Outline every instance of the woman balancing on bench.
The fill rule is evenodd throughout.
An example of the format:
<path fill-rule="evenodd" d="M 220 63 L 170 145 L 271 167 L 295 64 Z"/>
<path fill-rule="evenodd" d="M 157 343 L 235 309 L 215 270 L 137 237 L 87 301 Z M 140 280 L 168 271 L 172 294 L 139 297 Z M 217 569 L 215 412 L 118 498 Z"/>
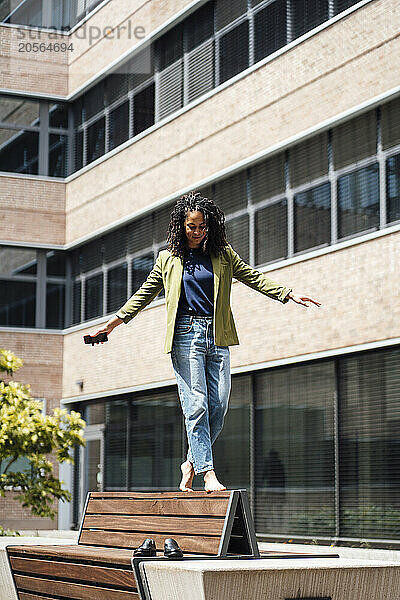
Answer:
<path fill-rule="evenodd" d="M 181 465 L 182 477 L 180 490 L 191 492 L 194 474 L 203 474 L 206 492 L 226 490 L 218 480 L 214 470 L 212 446 L 222 429 L 230 392 L 230 355 L 229 346 L 239 343 L 230 306 L 232 277 L 263 294 L 286 304 L 290 300 L 307 307 L 307 301 L 320 306 L 318 302 L 309 297 L 295 295 L 291 288 L 282 286 L 245 263 L 226 241 L 224 213 L 211 200 L 203 197 L 198 193 L 192 192 L 178 199 L 171 214 L 168 233 L 168 249 L 160 252 L 152 270 L 143 284 L 110 320 L 93 335 L 105 332 L 109 334 L 119 324 L 128 322 L 156 297 L 164 286 L 167 314 L 167 329 L 165 343 L 165 352 L 170 353 L 177 382 L 180 400 L 184 416 L 189 449 L 186 461 Z"/>

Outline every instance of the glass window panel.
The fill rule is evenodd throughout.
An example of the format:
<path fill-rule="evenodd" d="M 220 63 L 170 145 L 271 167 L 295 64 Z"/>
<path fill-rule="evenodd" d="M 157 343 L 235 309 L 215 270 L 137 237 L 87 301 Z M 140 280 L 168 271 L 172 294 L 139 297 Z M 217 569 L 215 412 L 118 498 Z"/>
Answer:
<path fill-rule="evenodd" d="M 65 276 L 66 258 L 66 253 L 63 251 L 56 251 L 52 250 L 47 252 L 47 276 L 54 276 L 63 277 Z"/>
<path fill-rule="evenodd" d="M 334 165 L 336 169 L 340 168 L 371 156 L 376 153 L 376 124 L 375 111 L 370 111 L 352 119 L 333 129 L 333 151 Z"/>
<path fill-rule="evenodd" d="M 105 101 L 106 105 L 109 105 L 128 94 L 128 73 L 112 73 L 106 77 L 105 82 Z"/>
<path fill-rule="evenodd" d="M 80 248 L 80 258 L 81 272 L 84 273 L 93 269 L 100 267 L 103 263 L 103 258 L 104 246 L 102 238 L 97 238 L 86 244 Z"/>
<path fill-rule="evenodd" d="M 32 248 L 17 248 L 9 246 L 0 246 L 0 275 L 5 276 L 28 274 L 36 274 L 37 270 L 36 249 Z"/>
<path fill-rule="evenodd" d="M 219 84 L 233 77 L 237 74 L 245 70 L 249 65 L 249 47 L 248 22 L 245 21 L 221 37 L 219 45 Z"/>
<path fill-rule="evenodd" d="M 153 221 L 154 233 L 154 241 L 158 243 L 166 240 L 168 235 L 168 230 L 169 224 L 171 217 L 171 213 L 173 209 L 173 204 L 166 204 L 168 205 L 158 208 L 154 213 Z"/>
<path fill-rule="evenodd" d="M 35 132 L 20 130 L 21 131 L 4 129 L 0 129 L 0 171 L 30 174 L 38 175 L 38 161 L 39 133 Z"/>
<path fill-rule="evenodd" d="M 129 139 L 129 102 L 126 101 L 115 109 L 110 113 L 109 128 L 109 149 L 111 150 L 120 145 Z"/>
<path fill-rule="evenodd" d="M 340 456 L 340 523 L 342 536 L 360 538 L 397 539 L 399 534 L 400 508 L 398 500 L 400 492 L 400 478 L 398 466 L 400 461 L 400 348 L 393 348 L 340 358 L 338 366 L 340 436 L 339 440 Z"/>
<path fill-rule="evenodd" d="M 82 321 L 81 314 L 81 280 L 76 280 L 73 284 L 73 296 L 72 317 L 72 321 L 74 325 Z"/>
<path fill-rule="evenodd" d="M 68 105 L 62 104 L 51 104 L 49 111 L 49 123 L 50 127 L 57 128 L 61 128 L 68 129 Z"/>
<path fill-rule="evenodd" d="M 180 464 L 182 460 L 183 422 L 180 405 L 176 391 L 166 391 L 162 390 L 148 395 L 141 395 L 134 398 L 131 406 L 130 425 L 131 436 L 130 453 L 131 468 L 129 485 L 131 489 L 144 488 L 156 488 L 175 487 L 177 474 L 180 470 Z"/>
<path fill-rule="evenodd" d="M 101 156 L 105 154 L 105 118 L 103 117 L 88 127 L 87 134 L 87 164 L 95 160 Z"/>
<path fill-rule="evenodd" d="M 146 81 L 152 80 L 154 73 L 154 44 L 150 43 L 145 45 L 145 47 L 136 54 L 119 68 L 119 70 L 128 73 L 128 86 L 130 90 L 134 90 L 137 86 L 141 85 Z"/>
<path fill-rule="evenodd" d="M 254 17 L 254 60 L 257 62 L 287 44 L 287 28 L 286 24 L 287 16 L 287 4 L 286 0 L 278 0 L 269 4 L 265 7 L 257 12 Z"/>
<path fill-rule="evenodd" d="M 291 185 L 294 187 L 298 186 L 322 176 L 328 173 L 328 145 L 327 134 L 325 131 L 323 134 L 310 138 L 296 145 L 289 150 L 289 166 Z"/>
<path fill-rule="evenodd" d="M 47 282 L 46 287 L 46 327 L 49 328 L 63 329 L 64 325 L 65 295 L 65 283 L 59 283 L 56 284 Z"/>
<path fill-rule="evenodd" d="M 88 425 L 101 424 L 105 423 L 106 415 L 106 403 L 102 401 L 103 402 L 89 403 L 85 408 L 84 419 Z"/>
<path fill-rule="evenodd" d="M 219 30 L 235 20 L 237 18 L 246 13 L 247 9 L 247 0 L 236 0 L 234 3 L 230 0 L 216 0 L 215 7 L 215 17 L 216 29 Z"/>
<path fill-rule="evenodd" d="M 113 231 L 103 237 L 104 259 L 106 263 L 123 258 L 126 254 L 127 248 L 127 240 L 128 228 L 124 227 Z"/>
<path fill-rule="evenodd" d="M 20 473 L 30 469 L 31 465 L 27 457 L 19 457 L 14 462 L 13 457 L 3 458 L 0 462 L 0 475 L 4 473 L 10 461 L 13 460 L 12 465 L 9 470 L 16 473 Z"/>
<path fill-rule="evenodd" d="M 382 148 L 385 150 L 400 143 L 400 97 L 384 104 L 381 108 L 381 118 L 382 140 Z"/>
<path fill-rule="evenodd" d="M 128 252 L 133 253 L 146 249 L 152 246 L 153 242 L 153 214 L 148 214 L 132 222 L 128 227 Z"/>
<path fill-rule="evenodd" d="M 358 3 L 361 0 L 334 0 L 334 13 L 335 15 Z"/>
<path fill-rule="evenodd" d="M 154 84 L 152 84 L 134 96 L 134 135 L 136 135 L 153 125 L 155 121 L 154 102 L 154 95 L 155 91 Z"/>
<path fill-rule="evenodd" d="M 241 171 L 231 176 L 219 181 L 215 185 L 215 190 L 213 200 L 221 209 L 226 215 L 230 214 L 247 207 L 246 171 Z"/>
<path fill-rule="evenodd" d="M 107 289 L 107 312 L 117 311 L 127 300 L 127 263 L 123 264 L 108 270 Z"/>
<path fill-rule="evenodd" d="M 5 326 L 16 326 L 35 327 L 36 298 L 36 283 L 10 280 L 0 280 L 0 325 Z"/>
<path fill-rule="evenodd" d="M 285 158 L 283 152 L 257 164 L 250 168 L 250 197 L 253 204 L 279 194 L 283 194 L 285 190 Z"/>
<path fill-rule="evenodd" d="M 386 166 L 386 174 L 387 182 L 386 180 L 387 198 L 387 222 L 390 223 L 400 219 L 400 155 L 396 155 L 387 159 Z"/>
<path fill-rule="evenodd" d="M 338 178 L 338 234 L 339 238 L 370 229 L 379 226 L 379 172 L 378 162 L 369 166 Z"/>
<path fill-rule="evenodd" d="M 132 270 L 132 289 L 133 293 L 137 291 L 143 283 L 152 269 L 154 264 L 154 256 L 152 253 L 147 255 L 133 259 L 131 268 Z"/>
<path fill-rule="evenodd" d="M 85 291 L 85 320 L 87 320 L 103 315 L 103 274 L 101 273 L 90 277 L 86 278 Z"/>
<path fill-rule="evenodd" d="M 213 446 L 213 455 L 217 473 L 223 474 L 223 480 L 229 482 L 229 488 L 250 488 L 249 478 L 250 470 L 250 419 L 252 399 L 251 376 L 232 377 L 232 388 L 229 403 L 229 409 L 225 418 L 224 427 L 220 435 Z"/>
<path fill-rule="evenodd" d="M 39 102 L 27 100 L 22 98 L 16 98 L 0 95 L 0 121 L 7 123 L 25 126 L 31 125 L 38 126 L 39 124 Z"/>
<path fill-rule="evenodd" d="M 104 86 L 105 88 L 104 80 L 102 80 L 83 95 L 83 108 L 85 119 L 86 121 L 103 110 L 105 106 L 105 93 Z"/>
<path fill-rule="evenodd" d="M 161 70 L 170 65 L 183 56 L 183 23 L 180 23 L 169 30 L 156 41 L 155 50 L 158 61 L 158 70 Z"/>
<path fill-rule="evenodd" d="M 256 265 L 265 264 L 272 261 L 286 257 L 288 252 L 287 213 L 287 201 L 284 199 L 257 211 L 255 215 L 255 254 Z"/>
<path fill-rule="evenodd" d="M 214 30 L 214 11 L 212 2 L 208 2 L 186 18 L 184 22 L 185 50 L 189 51 L 201 44 L 206 40 L 212 37 Z"/>
<path fill-rule="evenodd" d="M 331 214 L 330 191 L 330 182 L 303 192 L 299 193 L 294 196 L 294 251 L 297 252 L 323 244 L 330 242 Z"/>
<path fill-rule="evenodd" d="M 127 425 L 129 416 L 128 407 L 128 402 L 124 400 L 113 400 L 106 403 L 105 451 L 105 490 L 116 489 L 126 489 L 127 485 Z"/>
<path fill-rule="evenodd" d="M 291 13 L 293 28 L 293 39 L 294 39 L 313 29 L 328 19 L 329 13 L 329 4 L 328 0 L 291 0 Z"/>
<path fill-rule="evenodd" d="M 322 361 L 318 363 L 271 369 L 255 376 L 255 399 L 256 403 L 255 428 L 256 487 L 255 516 L 256 531 L 260 533 L 296 535 L 335 535 L 334 435 L 334 410 L 335 370 L 333 361 Z"/>
<path fill-rule="evenodd" d="M 233 219 L 226 222 L 226 227 L 227 241 L 245 262 L 249 263 L 249 218 L 247 214 Z"/>
<path fill-rule="evenodd" d="M 75 172 L 83 167 L 83 130 L 78 130 L 80 131 L 75 132 L 74 139 L 74 152 L 75 168 Z"/>
<path fill-rule="evenodd" d="M 67 168 L 67 151 L 68 137 L 65 135 L 50 134 L 49 139 L 49 176 L 56 177 L 60 177 L 64 178 L 68 175 Z"/>

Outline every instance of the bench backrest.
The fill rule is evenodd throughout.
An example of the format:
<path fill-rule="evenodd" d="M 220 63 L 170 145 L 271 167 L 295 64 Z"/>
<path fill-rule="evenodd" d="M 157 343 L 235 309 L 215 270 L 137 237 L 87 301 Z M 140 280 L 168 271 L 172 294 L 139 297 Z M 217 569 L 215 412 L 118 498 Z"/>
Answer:
<path fill-rule="evenodd" d="M 84 545 L 131 549 L 138 547 L 147 538 L 154 538 L 158 550 L 163 550 L 165 537 L 173 537 L 184 552 L 195 554 L 217 555 L 222 547 L 221 540 L 229 521 L 231 530 L 234 518 L 229 509 L 237 491 L 224 491 L 211 493 L 201 492 L 93 492 L 89 493 L 82 522 L 78 543 Z"/>

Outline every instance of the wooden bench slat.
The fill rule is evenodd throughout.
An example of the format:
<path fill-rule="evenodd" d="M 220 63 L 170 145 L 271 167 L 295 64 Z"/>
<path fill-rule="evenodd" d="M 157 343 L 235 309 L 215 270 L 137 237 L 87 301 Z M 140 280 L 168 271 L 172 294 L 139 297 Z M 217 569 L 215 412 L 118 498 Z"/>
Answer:
<path fill-rule="evenodd" d="M 93 514 L 108 514 L 155 515 L 155 514 L 171 516 L 178 515 L 201 515 L 205 517 L 211 516 L 216 517 L 225 517 L 229 501 L 229 498 L 217 498 L 213 496 L 213 500 L 205 498 L 195 498 L 190 500 L 181 498 L 177 499 L 173 498 L 161 499 L 157 498 L 151 499 L 106 498 L 106 499 L 95 498 L 89 500 L 86 511 L 86 515 Z"/>
<path fill-rule="evenodd" d="M 107 584 L 129 588 L 133 591 L 137 591 L 135 579 L 132 570 L 117 569 L 106 567 L 101 567 L 76 563 L 67 563 L 58 561 L 38 560 L 28 558 L 14 557 L 9 557 L 13 570 L 25 574 L 33 574 L 51 577 L 69 578 L 67 580 L 76 580 L 79 582 L 92 582 L 100 584 Z"/>
<path fill-rule="evenodd" d="M 138 600 L 139 595 L 135 592 L 120 590 L 115 590 L 101 587 L 51 580 L 21 575 L 14 575 L 17 589 L 27 592 L 48 593 L 65 598 L 77 600 Z"/>
<path fill-rule="evenodd" d="M 149 516 L 134 517 L 130 516 L 104 515 L 88 515 L 85 519 L 83 525 L 83 530 L 95 528 L 102 530 L 110 530 L 165 533 L 170 534 L 166 537 L 173 537 L 176 533 L 211 535 L 221 535 L 224 523 L 224 519 L 216 519 L 198 518 L 194 519 L 190 517 Z"/>
<path fill-rule="evenodd" d="M 137 533 L 130 533 L 103 531 L 95 531 L 83 530 L 81 536 L 81 543 L 87 545 L 107 546 L 129 548 L 137 548 L 143 541 L 143 534 Z M 183 552 L 189 552 L 207 554 L 217 554 L 220 541 L 220 537 L 186 536 L 177 535 L 173 538 L 176 540 Z M 155 534 L 151 536 L 155 541 L 157 549 L 162 550 L 164 547 L 165 536 Z"/>
<path fill-rule="evenodd" d="M 183 498 L 189 500 L 193 500 L 199 498 L 206 498 L 210 499 L 219 498 L 229 498 L 231 493 L 230 489 L 225 491 L 215 492 L 196 491 L 188 492 L 170 491 L 162 492 L 138 492 L 134 491 L 120 492 L 98 492 L 100 491 L 90 492 L 91 498 L 105 498 L 103 499 L 112 498 L 141 498 L 145 499 L 152 498 L 157 499 L 174 498 L 178 499 Z"/>
<path fill-rule="evenodd" d="M 128 549 L 120 549 L 105 547 L 77 545 L 59 546 L 55 545 L 51 546 L 40 545 L 42 546 L 12 546 L 7 549 L 10 556 L 19 556 L 34 555 L 42 558 L 67 559 L 80 560 L 94 562 L 99 564 L 126 565 L 131 566 L 132 550 Z"/>

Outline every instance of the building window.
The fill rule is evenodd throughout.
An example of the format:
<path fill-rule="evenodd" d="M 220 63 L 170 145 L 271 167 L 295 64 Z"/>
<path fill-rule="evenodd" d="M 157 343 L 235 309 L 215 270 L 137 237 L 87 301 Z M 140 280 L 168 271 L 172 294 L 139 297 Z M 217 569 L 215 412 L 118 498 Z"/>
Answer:
<path fill-rule="evenodd" d="M 378 162 L 366 167 L 358 170 L 338 178 L 338 235 L 341 238 L 373 228 L 379 228 L 379 171 Z"/>
<path fill-rule="evenodd" d="M 400 155 L 391 156 L 387 161 L 386 169 L 387 177 L 386 185 L 387 193 L 387 219 L 388 223 L 394 222 L 400 220 Z"/>

